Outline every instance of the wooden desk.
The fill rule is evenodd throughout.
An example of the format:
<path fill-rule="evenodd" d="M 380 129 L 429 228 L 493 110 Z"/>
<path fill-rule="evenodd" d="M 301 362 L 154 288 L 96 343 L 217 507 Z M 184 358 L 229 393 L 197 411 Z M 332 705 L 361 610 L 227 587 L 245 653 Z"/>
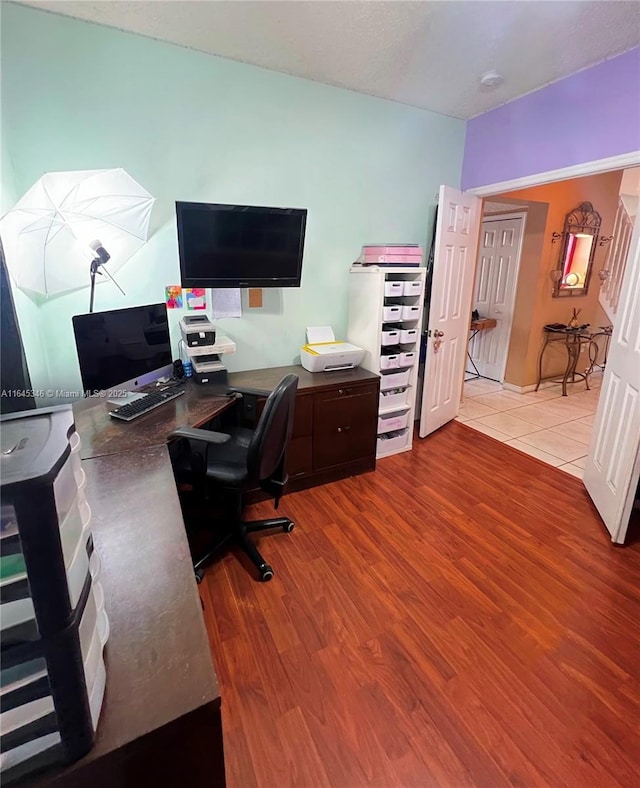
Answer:
<path fill-rule="evenodd" d="M 87 497 L 92 508 L 94 541 L 103 566 L 101 577 L 111 632 L 105 652 L 107 671 L 106 692 L 95 745 L 85 757 L 67 768 L 49 771 L 28 784 L 58 788 L 129 788 L 188 785 L 210 788 L 225 786 L 220 697 L 196 586 L 186 534 L 166 442 L 168 434 L 179 425 L 200 427 L 234 405 L 237 397 L 220 396 L 207 387 L 188 382 L 185 394 L 128 424 L 111 419 L 106 401 L 85 400 L 74 405 L 75 423 L 82 440 L 81 456 L 87 477 Z M 311 475 L 296 479 L 302 487 L 375 468 L 375 431 L 379 377 L 362 369 L 314 375 L 297 366 L 230 374 L 228 386 L 255 392 L 243 400 L 244 407 L 253 408 L 253 419 L 259 415 L 260 401 L 288 371 L 299 375 L 296 415 L 299 432 L 292 440 L 300 457 L 309 458 Z M 367 455 L 362 459 L 357 429 L 332 435 L 332 415 L 367 427 Z M 367 407 L 374 406 L 369 426 Z M 357 456 L 349 454 L 351 444 L 356 447 Z"/>
<path fill-rule="evenodd" d="M 165 446 L 169 433 L 179 426 L 198 427 L 217 416 L 235 403 L 235 398 L 217 395 L 205 386 L 190 382 L 185 385 L 186 393 L 131 422 L 123 422 L 109 417 L 109 411 L 115 406 L 110 406 L 103 400 L 84 400 L 74 405 L 76 428 L 82 439 L 81 456 L 83 460 L 136 449 L 140 450 L 156 446 Z"/>
<path fill-rule="evenodd" d="M 224 785 L 220 696 L 197 592 L 182 515 L 166 446 L 152 446 L 82 461 L 87 478 L 87 496 L 93 512 L 93 539 L 101 561 L 101 582 L 110 623 L 110 636 L 105 650 L 107 685 L 95 745 L 85 757 L 65 769 L 49 771 L 28 784 L 58 788 L 138 788 L 142 786 L 186 785 L 215 787 Z"/>

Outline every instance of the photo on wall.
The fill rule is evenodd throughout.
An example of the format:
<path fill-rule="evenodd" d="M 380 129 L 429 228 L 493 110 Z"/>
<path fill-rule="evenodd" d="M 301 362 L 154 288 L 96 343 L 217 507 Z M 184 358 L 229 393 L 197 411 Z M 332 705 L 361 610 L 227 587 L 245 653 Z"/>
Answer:
<path fill-rule="evenodd" d="M 179 309 L 183 308 L 183 302 L 182 287 L 177 285 L 170 285 L 165 287 L 165 297 L 167 309 Z"/>
<path fill-rule="evenodd" d="M 206 310 L 206 290 L 203 288 L 184 288 L 184 293 L 186 301 L 186 306 L 188 310 Z"/>

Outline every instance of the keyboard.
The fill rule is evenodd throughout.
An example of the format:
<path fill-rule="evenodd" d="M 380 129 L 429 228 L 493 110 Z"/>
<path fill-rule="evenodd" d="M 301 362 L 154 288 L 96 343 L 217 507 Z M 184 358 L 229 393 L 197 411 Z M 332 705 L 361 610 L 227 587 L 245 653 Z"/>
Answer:
<path fill-rule="evenodd" d="M 181 387 L 172 387 L 168 390 L 148 393 L 145 396 L 117 408 L 110 412 L 111 417 L 125 421 L 131 421 L 156 408 L 171 400 L 175 399 L 185 393 L 185 389 Z"/>

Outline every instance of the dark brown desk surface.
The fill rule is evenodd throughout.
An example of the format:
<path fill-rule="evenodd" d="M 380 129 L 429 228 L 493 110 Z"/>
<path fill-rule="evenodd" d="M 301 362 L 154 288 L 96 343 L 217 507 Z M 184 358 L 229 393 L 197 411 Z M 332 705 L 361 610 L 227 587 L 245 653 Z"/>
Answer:
<path fill-rule="evenodd" d="M 45 773 L 36 784 L 64 788 L 88 785 L 98 788 L 109 785 L 130 786 L 146 783 L 154 767 L 161 774 L 155 784 L 169 785 L 169 772 L 188 762 L 191 772 L 183 771 L 175 784 L 216 786 L 224 783 L 222 752 L 213 752 L 221 738 L 219 723 L 220 698 L 191 563 L 187 539 L 166 443 L 167 435 L 179 425 L 198 427 L 232 406 L 236 398 L 216 396 L 209 388 L 189 382 L 185 394 L 128 424 L 111 419 L 107 402 L 85 400 L 74 405 L 76 427 L 81 437 L 83 465 L 88 478 L 87 497 L 92 509 L 95 546 L 102 563 L 101 579 L 111 631 L 106 649 L 107 685 L 95 746 L 83 759 L 65 769 Z M 299 389 L 313 389 L 367 381 L 378 376 L 363 369 L 313 374 L 298 366 L 292 366 L 229 374 L 229 388 L 271 391 L 285 374 L 292 372 L 299 376 Z M 131 763 L 131 753 L 144 755 Z M 145 763 L 145 775 L 139 773 L 140 764 Z M 178 740 L 180 753 L 171 750 Z"/>
<path fill-rule="evenodd" d="M 194 577 L 182 515 L 166 446 L 157 446 L 86 460 L 82 463 L 87 477 L 87 497 L 91 507 L 94 542 L 101 561 L 101 578 L 110 625 L 110 635 L 106 648 L 107 686 L 95 744 L 87 756 L 66 769 L 44 773 L 38 784 L 65 785 L 133 785 L 131 772 L 121 764 L 134 747 L 152 747 L 150 735 L 169 727 L 209 705 L 219 710 L 220 697 Z M 208 765 L 210 785 L 216 785 L 213 766 Z M 185 752 L 174 752 L 173 758 L 179 762 Z"/>
<path fill-rule="evenodd" d="M 299 379 L 298 390 L 311 389 L 317 390 L 342 384 L 348 385 L 378 379 L 378 375 L 362 368 L 347 370 L 318 373 L 309 372 L 299 365 L 292 365 L 265 369 L 231 373 L 229 377 L 229 386 L 241 390 L 242 388 L 272 390 L 283 376 L 287 374 L 297 374 Z"/>
<path fill-rule="evenodd" d="M 82 440 L 81 459 L 86 459 L 120 452 L 166 445 L 168 434 L 178 426 L 198 427 L 233 405 L 235 399 L 214 394 L 205 386 L 189 383 L 185 387 L 185 394 L 128 423 L 111 418 L 108 413 L 113 408 L 104 400 L 84 400 L 74 405 L 75 424 Z"/>

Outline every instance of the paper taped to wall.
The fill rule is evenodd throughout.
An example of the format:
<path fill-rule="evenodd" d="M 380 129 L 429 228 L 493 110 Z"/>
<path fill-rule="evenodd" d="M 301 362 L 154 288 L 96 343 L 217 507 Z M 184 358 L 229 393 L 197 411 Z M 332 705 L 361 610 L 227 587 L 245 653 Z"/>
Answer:
<path fill-rule="evenodd" d="M 241 305 L 241 291 L 237 288 L 221 288 L 219 289 L 212 289 L 212 310 L 214 318 L 239 318 L 242 316 Z"/>

